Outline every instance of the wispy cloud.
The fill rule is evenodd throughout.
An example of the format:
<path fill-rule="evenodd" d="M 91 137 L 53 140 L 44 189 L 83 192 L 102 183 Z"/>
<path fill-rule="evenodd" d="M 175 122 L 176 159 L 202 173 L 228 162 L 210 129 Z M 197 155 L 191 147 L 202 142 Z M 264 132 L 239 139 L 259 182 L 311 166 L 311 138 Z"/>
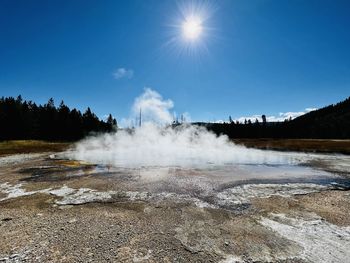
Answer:
<path fill-rule="evenodd" d="M 274 115 L 266 116 L 267 121 L 270 122 L 274 122 L 283 121 L 286 119 L 293 119 L 312 111 L 316 110 L 318 108 L 307 108 L 303 111 L 295 112 L 289 111 L 291 112 L 281 112 L 277 115 Z M 236 119 L 234 120 L 236 121 L 243 122 L 246 120 L 251 120 L 253 123 L 257 118 L 260 123 L 262 120 L 262 116 L 260 115 L 253 115 L 249 116 L 243 116 Z"/>
<path fill-rule="evenodd" d="M 125 78 L 130 79 L 133 77 L 134 73 L 135 72 L 131 69 L 122 68 L 118 68 L 113 74 L 114 78 L 117 79 Z"/>

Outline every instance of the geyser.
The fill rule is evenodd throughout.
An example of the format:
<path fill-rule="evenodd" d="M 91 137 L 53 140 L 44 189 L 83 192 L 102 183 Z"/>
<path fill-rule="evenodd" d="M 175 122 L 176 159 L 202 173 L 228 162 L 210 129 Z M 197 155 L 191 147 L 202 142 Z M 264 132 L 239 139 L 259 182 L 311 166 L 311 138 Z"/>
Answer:
<path fill-rule="evenodd" d="M 174 128 L 165 124 L 170 122 L 173 115 L 170 111 L 173 107 L 173 101 L 163 99 L 161 95 L 153 90 L 146 88 L 143 94 L 136 98 L 134 102 L 129 120 L 136 117 L 141 107 L 144 114 L 144 122 L 142 126 L 132 130 L 120 130 L 113 134 L 103 134 L 98 136 L 90 137 L 76 144 L 75 148 L 68 157 L 93 163 L 106 164 L 125 167 L 156 166 L 174 166 L 193 167 L 211 165 L 240 164 L 275 164 L 286 163 L 286 155 L 265 151 L 249 149 L 234 144 L 229 140 L 227 136 L 217 136 L 204 128 L 187 124 L 180 125 Z"/>
<path fill-rule="evenodd" d="M 232 144 L 226 136 L 217 136 L 203 128 L 189 125 L 184 125 L 174 128 L 169 127 L 165 128 L 148 123 L 140 128 L 136 128 L 133 132 L 124 131 L 120 131 L 114 134 L 106 134 L 95 137 L 88 138 L 78 143 L 73 154 L 74 159 L 85 160 L 93 163 L 108 164 L 116 166 L 128 167 L 141 166 L 197 166 L 210 165 L 267 163 L 272 164 L 280 163 L 282 156 L 277 154 L 270 155 L 263 151 L 248 149 Z"/>

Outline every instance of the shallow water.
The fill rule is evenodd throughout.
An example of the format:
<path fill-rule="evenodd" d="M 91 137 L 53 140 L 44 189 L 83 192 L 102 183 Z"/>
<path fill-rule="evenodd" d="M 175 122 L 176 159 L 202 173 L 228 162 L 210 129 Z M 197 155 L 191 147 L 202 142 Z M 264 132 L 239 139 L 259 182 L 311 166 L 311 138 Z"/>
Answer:
<path fill-rule="evenodd" d="M 207 162 L 203 163 L 203 160 L 196 160 L 178 161 L 179 165 L 156 165 L 130 162 L 126 164 L 125 159 L 118 160 L 114 156 L 113 161 L 113 165 L 103 162 L 97 165 L 94 171 L 97 175 L 108 175 L 109 178 L 113 178 L 117 181 L 124 182 L 123 186 L 132 191 L 168 192 L 186 194 L 198 196 L 207 195 L 211 193 L 220 191 L 240 185 L 249 184 L 293 184 L 304 183 L 315 184 L 333 187 L 338 184 L 341 187 L 349 187 L 349 181 L 346 176 L 350 171 L 350 156 L 342 155 L 316 154 L 270 151 L 250 149 L 245 148 L 241 156 L 233 156 L 232 161 L 221 164 Z M 90 161 L 88 158 L 83 161 Z"/>
<path fill-rule="evenodd" d="M 148 165 L 137 165 L 133 163 L 126 165 L 118 165 L 105 163 L 92 163 L 87 160 L 79 162 L 66 159 L 71 153 L 61 153 L 53 155 L 49 158 L 45 155 L 20 155 L 0 158 L 0 162 L 9 168 L 3 172 L 18 174 L 20 184 L 9 184 L 5 180 L 1 191 L 8 194 L 17 193 L 23 195 L 33 194 L 37 191 L 27 192 L 22 190 L 22 185 L 28 187 L 29 185 L 46 193 L 54 189 L 70 189 L 66 199 L 61 204 L 80 203 L 114 200 L 115 196 L 135 200 L 158 200 L 169 199 L 177 201 L 189 201 L 201 206 L 221 207 L 226 209 L 235 210 L 239 207 L 249 205 L 251 198 L 264 198 L 274 195 L 289 196 L 333 189 L 350 189 L 349 173 L 350 167 L 350 156 L 339 155 L 314 154 L 252 150 L 254 159 L 247 158 L 250 149 L 245 149 L 246 155 L 238 159 L 234 158 L 231 163 L 221 164 L 196 161 L 190 164 L 182 162 L 181 165 L 162 165 L 149 163 Z"/>

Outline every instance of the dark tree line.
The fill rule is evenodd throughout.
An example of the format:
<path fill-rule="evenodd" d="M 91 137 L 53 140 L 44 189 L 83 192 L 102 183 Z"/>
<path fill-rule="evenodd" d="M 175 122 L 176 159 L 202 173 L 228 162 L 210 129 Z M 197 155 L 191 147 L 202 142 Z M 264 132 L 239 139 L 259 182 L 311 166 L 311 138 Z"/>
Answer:
<path fill-rule="evenodd" d="M 328 139 L 350 139 L 350 97 L 345 100 L 334 105 L 333 104 L 318 110 L 313 111 L 294 119 L 288 119 L 283 122 L 266 122 L 266 116 L 263 115 L 263 122 L 246 120 L 244 123 L 233 122 L 231 117 L 229 123 L 195 123 L 205 127 L 217 134 L 225 134 L 232 138 L 285 138 Z"/>
<path fill-rule="evenodd" d="M 88 108 L 83 114 L 77 109 L 71 109 L 62 102 L 56 107 L 52 98 L 45 105 L 38 105 L 30 101 L 24 101 L 20 95 L 16 98 L 10 97 L 4 97 L 0 98 L 0 140 L 21 139 L 35 139 L 57 141 L 72 141 L 80 139 L 91 133 L 106 132 L 114 131 L 117 127 L 117 123 L 110 113 L 107 121 L 102 121 Z"/>
<path fill-rule="evenodd" d="M 10 97 L 6 98 L 4 97 L 0 98 L 0 140 L 23 139 L 35 139 L 57 141 L 72 141 L 80 139 L 89 134 L 103 132 L 111 132 L 117 129 L 117 121 L 110 114 L 106 121 L 99 120 L 97 116 L 88 108 L 83 114 L 77 109 L 71 109 L 62 102 L 57 108 L 52 98 L 45 105 L 37 105 L 31 101 L 23 101 L 22 96 L 16 98 Z M 337 104 L 328 106 L 318 110 L 310 112 L 292 120 L 290 119 L 283 122 L 267 122 L 264 114 L 261 121 L 263 122 L 247 120 L 243 123 L 234 122 L 231 117 L 229 123 L 193 123 L 197 125 L 203 126 L 217 134 L 225 134 L 232 138 L 299 138 L 350 139 L 350 97 L 345 100 Z"/>

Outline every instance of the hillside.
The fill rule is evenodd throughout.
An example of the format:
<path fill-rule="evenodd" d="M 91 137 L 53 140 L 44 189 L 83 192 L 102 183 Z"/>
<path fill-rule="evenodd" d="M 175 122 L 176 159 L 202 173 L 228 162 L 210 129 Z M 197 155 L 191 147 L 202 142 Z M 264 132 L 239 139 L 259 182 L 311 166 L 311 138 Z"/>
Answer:
<path fill-rule="evenodd" d="M 298 137 L 309 138 L 350 138 L 350 97 L 345 100 L 334 105 L 333 104 L 315 111 L 310 112 L 295 119 L 288 123 L 287 127 L 290 131 L 292 136 Z"/>
<path fill-rule="evenodd" d="M 232 138 L 292 138 L 315 139 L 350 139 L 350 97 L 343 101 L 308 113 L 292 120 L 287 120 L 283 122 L 267 123 L 251 123 L 249 122 L 245 124 L 239 123 L 194 123 L 194 124 L 207 127 L 210 130 L 217 134 L 225 134 Z"/>

